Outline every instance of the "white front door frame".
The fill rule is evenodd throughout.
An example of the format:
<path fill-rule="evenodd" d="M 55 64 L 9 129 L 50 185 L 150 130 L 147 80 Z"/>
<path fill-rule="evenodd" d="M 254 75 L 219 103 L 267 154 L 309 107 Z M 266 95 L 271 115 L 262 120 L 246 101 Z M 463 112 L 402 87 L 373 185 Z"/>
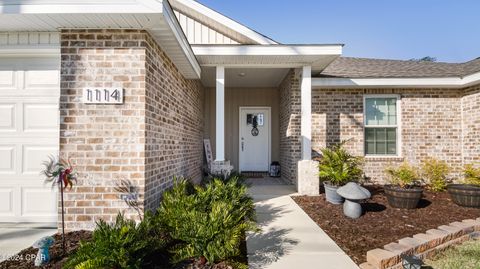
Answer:
<path fill-rule="evenodd" d="M 254 109 L 263 110 L 267 110 L 268 112 L 267 120 L 269 124 L 268 125 L 268 162 L 267 160 L 268 166 L 271 162 L 271 153 L 272 135 L 272 131 L 271 117 L 272 119 L 271 111 L 271 107 L 265 106 L 266 107 L 256 106 L 240 106 L 239 109 L 239 131 L 238 129 L 239 135 L 238 154 L 238 166 L 239 172 L 242 172 L 241 168 L 242 166 L 241 164 L 242 160 L 241 156 L 242 152 L 242 129 L 245 125 L 242 125 L 242 111 L 247 109 L 256 110 Z"/>

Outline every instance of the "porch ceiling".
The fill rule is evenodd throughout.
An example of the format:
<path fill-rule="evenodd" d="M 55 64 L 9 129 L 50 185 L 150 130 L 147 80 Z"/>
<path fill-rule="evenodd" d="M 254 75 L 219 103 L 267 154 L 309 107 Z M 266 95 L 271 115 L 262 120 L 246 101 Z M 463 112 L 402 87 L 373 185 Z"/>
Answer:
<path fill-rule="evenodd" d="M 221 66 L 237 68 L 295 68 L 305 66 L 312 66 L 312 71 L 321 71 L 333 61 L 342 54 L 342 45 L 193 45 L 192 48 L 201 66 Z"/>
<path fill-rule="evenodd" d="M 241 88 L 264 88 L 277 87 L 283 80 L 289 69 L 287 68 L 225 68 L 225 85 L 228 89 L 230 87 Z M 215 67 L 202 67 L 202 84 L 206 87 L 215 87 L 216 79 L 216 71 Z"/>

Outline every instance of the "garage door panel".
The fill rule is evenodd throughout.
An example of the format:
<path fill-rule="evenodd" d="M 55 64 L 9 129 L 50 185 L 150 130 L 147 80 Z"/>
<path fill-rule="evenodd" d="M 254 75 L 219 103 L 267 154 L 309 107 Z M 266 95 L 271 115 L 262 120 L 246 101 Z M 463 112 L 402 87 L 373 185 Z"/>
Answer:
<path fill-rule="evenodd" d="M 5 132 L 9 132 L 16 131 L 16 104 L 14 103 L 0 103 L 0 133 Z"/>
<path fill-rule="evenodd" d="M 46 186 L 44 187 L 22 187 L 21 193 L 22 195 L 22 216 L 55 216 L 57 206 L 57 202 L 56 195 L 51 195 L 55 193 L 53 190 Z"/>
<path fill-rule="evenodd" d="M 0 187 L 0 216 L 13 216 L 15 215 L 13 203 L 14 199 L 13 200 L 14 192 L 14 188 L 12 188 Z"/>
<path fill-rule="evenodd" d="M 28 90 L 42 89 L 46 89 L 53 88 L 54 89 L 59 86 L 59 74 L 58 70 L 25 70 L 24 81 L 25 89 Z"/>
<path fill-rule="evenodd" d="M 14 145 L 0 145 L 0 174 L 15 174 L 16 172 L 16 146 Z"/>
<path fill-rule="evenodd" d="M 42 163 L 46 160 L 48 160 L 48 156 L 54 156 L 58 155 L 58 147 L 55 145 L 23 145 L 23 152 L 22 157 L 23 155 L 22 165 L 23 163 L 22 172 L 24 174 L 30 174 L 30 175 L 34 174 L 39 175 L 43 167 Z"/>
<path fill-rule="evenodd" d="M 59 121 L 59 117 L 58 106 L 56 103 L 38 103 L 36 104 L 28 103 L 23 105 L 23 126 L 25 132 L 58 132 Z"/>
<path fill-rule="evenodd" d="M 13 71 L 9 70 L 1 70 L 2 68 L 0 67 L 0 92 L 6 90 L 13 90 L 18 88 L 17 83 L 16 75 L 17 73 Z"/>
<path fill-rule="evenodd" d="M 26 58 L 0 57 L 0 222 L 55 222 L 57 217 L 57 196 L 55 190 L 51 190 L 50 184 L 44 185 L 44 178 L 39 174 L 43 168 L 42 163 L 47 160 L 49 155 L 58 155 L 59 133 L 59 113 L 58 104 L 60 92 L 59 81 L 59 57 L 32 57 Z"/>

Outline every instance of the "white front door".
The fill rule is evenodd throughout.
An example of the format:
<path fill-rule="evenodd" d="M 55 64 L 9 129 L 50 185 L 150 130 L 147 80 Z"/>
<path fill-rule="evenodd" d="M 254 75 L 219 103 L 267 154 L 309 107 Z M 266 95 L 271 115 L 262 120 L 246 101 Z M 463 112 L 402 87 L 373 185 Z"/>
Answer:
<path fill-rule="evenodd" d="M 239 171 L 253 171 L 257 172 L 269 170 L 270 154 L 271 126 L 270 107 L 240 107 L 239 128 Z"/>
<path fill-rule="evenodd" d="M 60 56 L 44 57 L 32 57 L 17 58 L 0 56 L 0 222 L 57 222 L 57 198 L 55 189 L 43 184 L 43 178 L 40 174 L 42 163 L 50 155 L 57 155 L 59 144 L 59 116 L 60 74 L 59 70 Z"/>

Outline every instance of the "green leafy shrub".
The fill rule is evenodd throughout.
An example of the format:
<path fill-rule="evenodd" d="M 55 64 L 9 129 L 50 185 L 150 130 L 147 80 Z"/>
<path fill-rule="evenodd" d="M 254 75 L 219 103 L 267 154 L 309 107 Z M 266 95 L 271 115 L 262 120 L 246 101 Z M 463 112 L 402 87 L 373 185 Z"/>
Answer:
<path fill-rule="evenodd" d="M 240 245 L 247 231 L 256 231 L 257 229 L 254 219 L 255 215 L 253 200 L 247 194 L 247 187 L 241 184 L 234 178 L 226 182 L 219 179 L 214 179 L 205 186 L 192 186 L 185 180 L 177 181 L 174 187 L 165 193 L 159 211 L 160 215 L 171 237 L 180 242 L 172 249 L 174 262 L 192 258 L 199 260 L 205 259 L 210 263 L 232 259 L 240 254 Z"/>
<path fill-rule="evenodd" d="M 467 164 L 469 165 L 465 165 L 464 170 L 465 181 L 467 184 L 480 185 L 480 168 L 476 168 L 471 164 Z"/>
<path fill-rule="evenodd" d="M 363 162 L 363 158 L 354 156 L 347 151 L 344 147 L 345 141 L 344 142 L 336 144 L 328 148 L 321 149 L 322 156 L 319 160 L 319 176 L 321 181 L 328 181 L 334 185 L 343 185 L 351 181 L 356 181 L 360 180 L 363 174 L 362 166 Z"/>
<path fill-rule="evenodd" d="M 386 174 L 389 175 L 389 182 L 394 185 L 397 185 L 403 188 L 411 187 L 415 185 L 419 185 L 419 177 L 416 168 L 405 161 L 400 166 L 396 167 L 388 167 L 385 171 Z"/>
<path fill-rule="evenodd" d="M 432 158 L 425 160 L 422 164 L 422 171 L 421 169 L 423 179 L 427 181 L 429 189 L 436 192 L 443 191 L 446 189 L 448 180 L 448 175 L 450 172 L 450 168 L 447 162 Z"/>
<path fill-rule="evenodd" d="M 236 171 L 232 171 L 228 176 L 224 176 L 222 175 L 218 176 L 208 175 L 210 176 L 204 178 L 202 182 L 203 185 L 205 186 L 215 180 L 220 180 L 226 183 L 231 181 L 234 180 L 240 185 L 246 185 L 246 177 L 240 173 Z"/>
<path fill-rule="evenodd" d="M 138 224 L 135 221 L 126 219 L 121 214 L 117 215 L 115 223 L 109 224 L 102 220 L 98 222 L 92 236 L 92 240 L 87 242 L 81 242 L 79 249 L 72 255 L 64 266 L 64 268 L 86 269 L 111 268 L 144 268 L 147 256 L 164 248 L 168 241 L 160 228 L 157 217 L 147 212 L 144 217 L 143 221 Z"/>

